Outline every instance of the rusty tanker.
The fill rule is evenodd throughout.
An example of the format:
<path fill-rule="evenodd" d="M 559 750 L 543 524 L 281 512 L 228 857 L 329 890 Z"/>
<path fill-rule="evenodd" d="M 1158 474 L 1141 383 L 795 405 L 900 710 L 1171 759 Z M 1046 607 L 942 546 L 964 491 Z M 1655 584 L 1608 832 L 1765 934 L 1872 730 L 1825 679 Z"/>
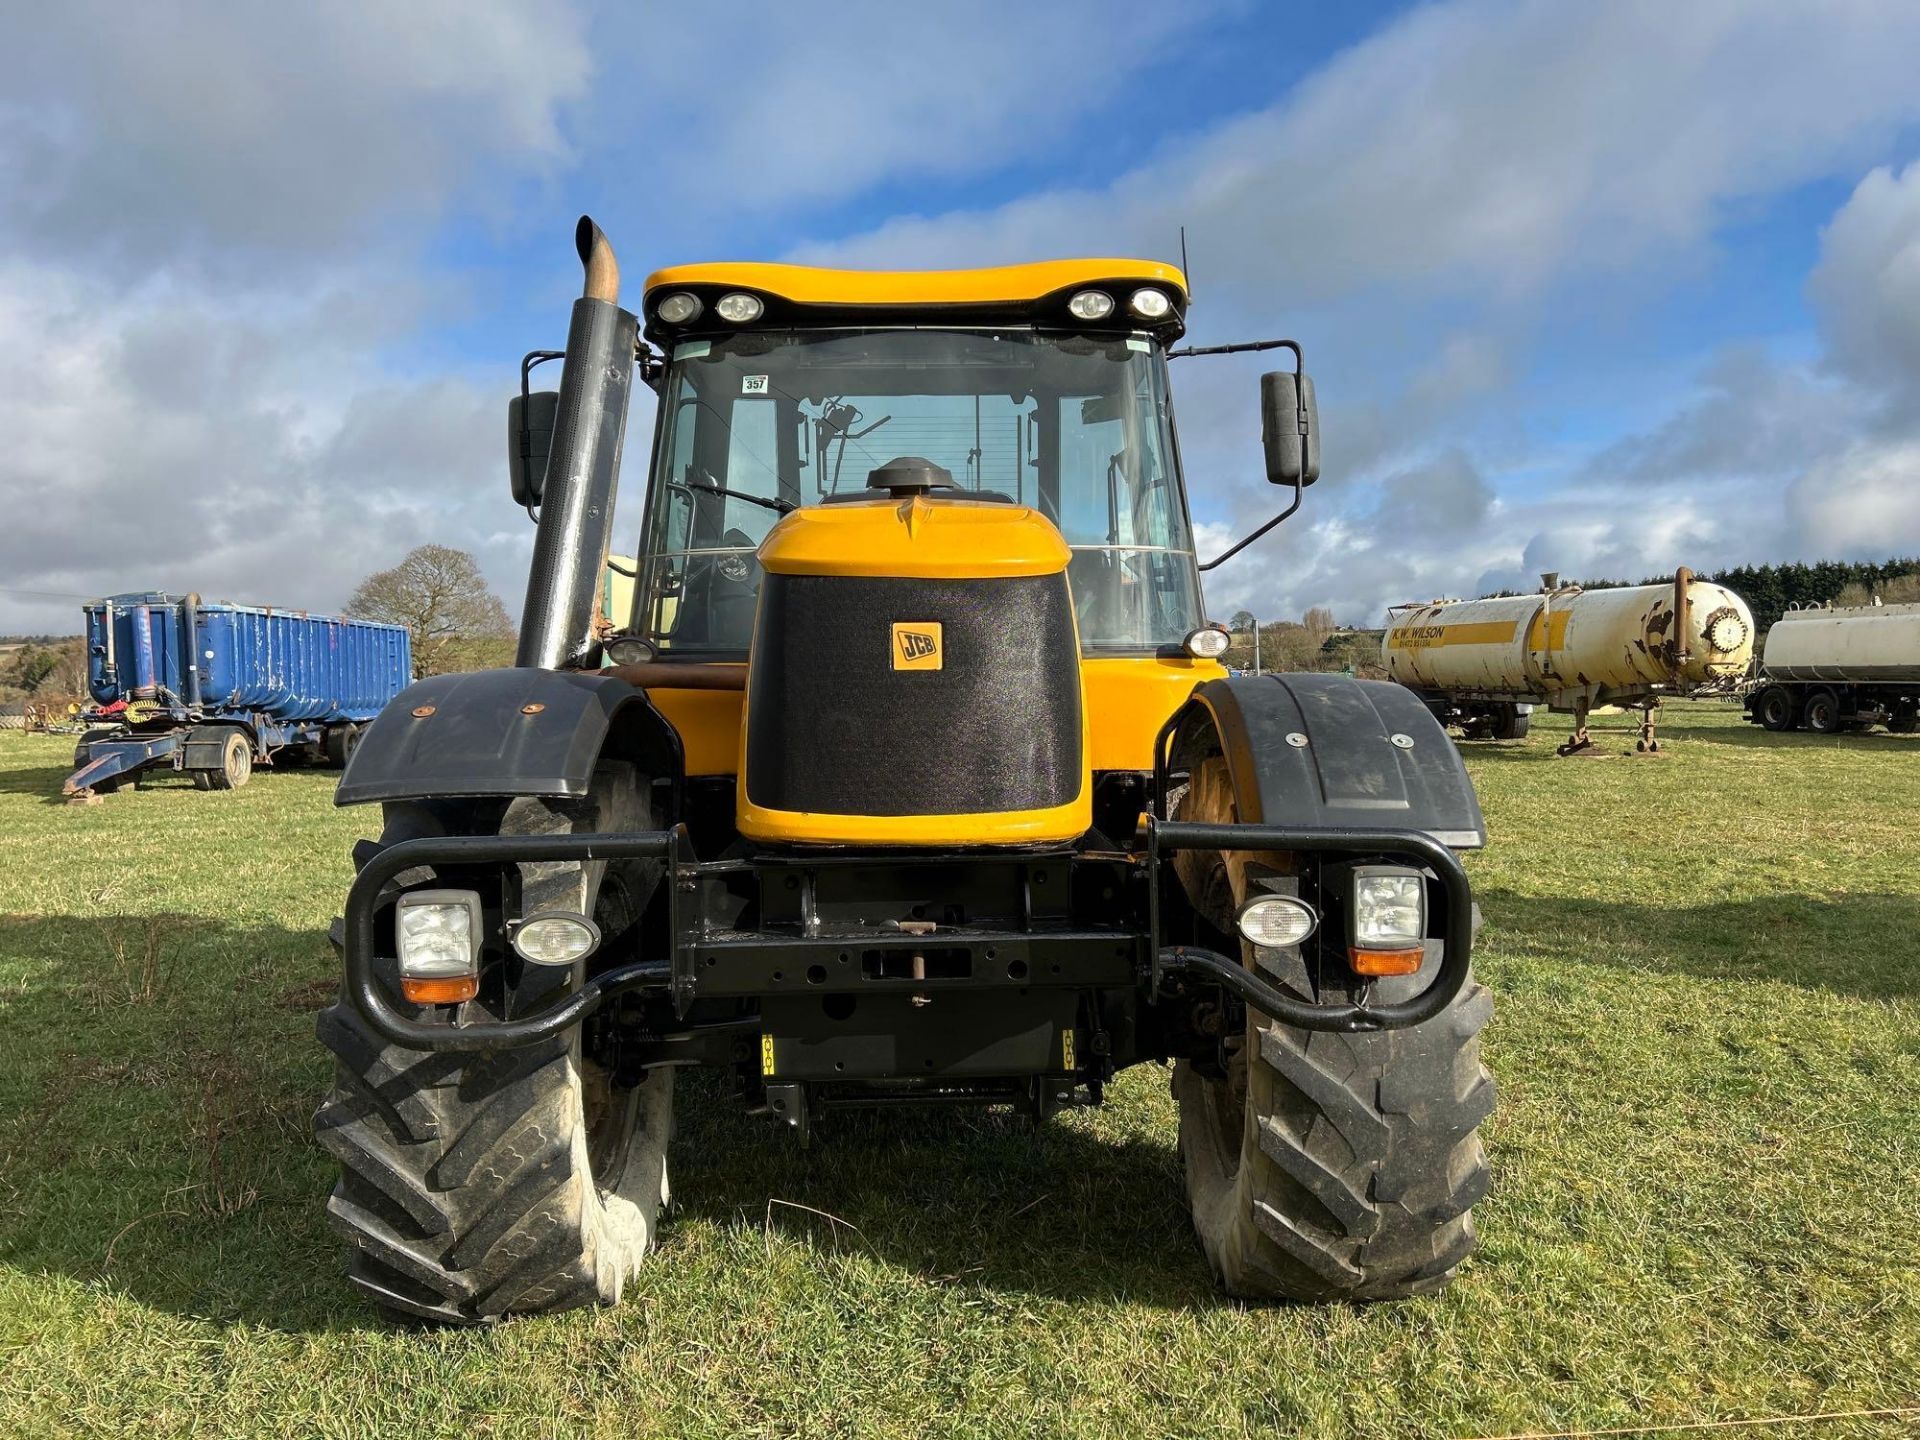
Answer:
<path fill-rule="evenodd" d="M 1653 717 L 1660 699 L 1731 686 L 1750 665 L 1755 627 L 1748 607 L 1739 596 L 1682 568 L 1671 583 L 1591 590 L 1558 584 L 1550 574 L 1538 594 L 1465 601 L 1440 601 L 1394 607 L 1381 647 L 1388 677 L 1418 692 L 1442 722 L 1460 726 L 1467 738 L 1520 738 L 1527 733 L 1531 709 L 1538 706 L 1573 715 L 1573 731 L 1560 754 L 1591 750 L 1587 716 L 1597 706 L 1639 706 L 1643 711 L 1639 750 L 1659 749 Z"/>

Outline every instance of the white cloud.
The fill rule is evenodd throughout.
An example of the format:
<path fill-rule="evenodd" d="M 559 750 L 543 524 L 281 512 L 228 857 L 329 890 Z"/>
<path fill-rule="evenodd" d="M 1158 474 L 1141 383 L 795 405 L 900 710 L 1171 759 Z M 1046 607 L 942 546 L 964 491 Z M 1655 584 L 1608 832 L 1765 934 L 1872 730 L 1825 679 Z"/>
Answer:
<path fill-rule="evenodd" d="M 33 364 L 10 363 L 0 387 L 0 426 L 11 437 L 3 491 L 10 521 L 0 529 L 0 573 L 8 590 L 91 595 L 148 587 L 317 609 L 338 608 L 359 578 L 422 541 L 452 535 L 476 550 L 515 609 L 532 531 L 507 502 L 500 460 L 500 406 L 493 391 L 452 376 L 383 385 L 365 362 L 366 331 L 334 320 L 326 292 L 266 316 L 200 295 L 161 294 L 104 306 L 79 280 L 38 270 L 0 274 L 0 354 L 33 357 Z M 78 623 L 75 603 L 0 594 L 4 628 L 67 631 Z"/>
<path fill-rule="evenodd" d="M 1877 558 L 1895 554 L 1920 554 L 1920 435 L 1859 441 L 1822 458 L 1792 483 L 1787 499 L 1788 515 L 1806 553 Z"/>
<path fill-rule="evenodd" d="M 1863 179 L 1824 232 L 1821 259 L 1810 280 L 1808 290 L 1820 308 L 1831 360 L 1841 372 L 1866 384 L 1909 391 L 1920 398 L 1920 161 L 1896 174 L 1887 167 L 1876 168 Z"/>
<path fill-rule="evenodd" d="M 320 5 L 123 5 L 79 0 L 36 8 L 31 21 L 9 27 L 8 87 L 0 108 L 0 183 L 7 188 L 14 241 L 60 261 L 105 251 L 123 270 L 211 260 L 226 252 L 271 252 L 278 263 L 378 237 L 399 218 L 429 217 L 475 175 L 547 166 L 565 154 L 558 111 L 585 91 L 590 72 L 579 21 L 571 7 L 502 0 L 432 0 L 395 6 L 360 0 Z"/>
<path fill-rule="evenodd" d="M 1895 481 L 1865 483 L 1821 525 L 1785 501 L 1788 482 L 1848 444 L 1874 417 L 1863 393 L 1739 347 L 1716 355 L 1687 403 L 1662 424 L 1589 457 L 1520 433 L 1486 406 L 1544 340 L 1567 347 L 1548 310 L 1571 287 L 1604 279 L 1649 298 L 1677 270 L 1711 264 L 1714 233 L 1751 203 L 1818 176 L 1859 170 L 1920 114 L 1909 58 L 1920 51 L 1920 8 L 1856 3 L 1807 8 L 1715 1 L 1581 6 L 1490 0 L 1421 8 L 1332 61 L 1279 102 L 1169 147 L 1133 171 L 983 209 L 895 219 L 861 236 L 797 246 L 797 257 L 832 263 L 962 265 L 1066 252 L 1169 251 L 1179 222 L 1190 227 L 1207 339 L 1288 327 L 1305 332 L 1321 370 L 1328 476 L 1289 525 L 1208 578 L 1211 609 L 1284 614 L 1331 602 L 1343 619 L 1372 619 L 1390 601 L 1534 583 L 1534 571 L 1620 576 L 1912 541 Z M 1913 173 L 1870 178 L 1827 235 L 1825 305 L 1857 331 L 1836 353 L 1853 366 L 1912 366 L 1920 288 L 1905 218 L 1920 190 Z M 1196 362 L 1177 376 L 1196 507 L 1209 539 L 1246 532 L 1273 507 L 1254 470 L 1252 363 Z M 1437 314 L 1457 328 L 1412 368 L 1401 357 Z M 1898 446 L 1850 463 L 1896 474 L 1908 455 Z M 1619 392 L 1622 411 L 1649 397 Z"/>
<path fill-rule="evenodd" d="M 965 6 L 898 4 L 891 0 L 847 0 L 830 8 L 736 3 L 649 7 L 631 17 L 631 29 L 609 26 L 608 47 L 633 56 L 647 119 L 638 130 L 654 185 L 706 209 L 782 207 L 802 202 L 842 202 L 888 180 L 966 177 L 1038 159 L 1068 134 L 1074 122 L 1103 102 L 1153 81 L 1151 72 L 1180 62 L 1183 47 L 1199 42 L 1214 15 L 1245 0 L 1203 0 L 1182 6 L 1115 6 L 1094 0 L 976 0 Z M 614 103 L 631 116 L 633 98 L 621 89 Z"/>
<path fill-rule="evenodd" d="M 1324 66 L 1279 103 L 1169 148 L 1133 172 L 1083 187 L 1032 195 L 992 209 L 892 221 L 861 237 L 801 247 L 801 255 L 860 263 L 987 264 L 1070 250 L 1107 254 L 1115 244 L 1164 250 L 1185 221 L 1209 285 L 1296 306 L 1379 286 L 1524 295 L 1573 265 L 1616 269 L 1658 250 L 1700 243 L 1732 201 L 1790 185 L 1861 157 L 1920 112 L 1909 60 L 1920 48 L 1920 8 L 1855 2 L 1816 7 L 1754 6 L 1734 0 L 1570 6 L 1551 0 L 1490 0 L 1421 8 Z"/>

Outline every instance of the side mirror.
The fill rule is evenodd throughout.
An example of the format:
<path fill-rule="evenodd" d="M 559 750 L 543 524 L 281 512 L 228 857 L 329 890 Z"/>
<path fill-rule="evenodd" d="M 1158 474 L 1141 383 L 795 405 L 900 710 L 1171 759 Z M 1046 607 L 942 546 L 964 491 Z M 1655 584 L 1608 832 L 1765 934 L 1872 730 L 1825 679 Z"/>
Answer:
<path fill-rule="evenodd" d="M 538 391 L 514 396 L 509 403 L 508 430 L 510 487 L 514 501 L 523 507 L 537 505 L 542 497 L 560 395 L 555 391 Z"/>
<path fill-rule="evenodd" d="M 1313 381 L 1305 373 L 1283 372 L 1264 373 L 1261 378 L 1262 434 L 1268 479 L 1273 484 L 1310 485 L 1320 475 L 1320 449 L 1317 410 Z"/>

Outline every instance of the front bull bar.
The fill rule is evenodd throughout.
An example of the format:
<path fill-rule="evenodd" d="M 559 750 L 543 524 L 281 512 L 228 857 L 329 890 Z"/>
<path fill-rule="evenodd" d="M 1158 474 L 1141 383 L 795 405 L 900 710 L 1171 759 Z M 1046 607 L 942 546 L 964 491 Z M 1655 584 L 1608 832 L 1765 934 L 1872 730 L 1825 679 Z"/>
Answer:
<path fill-rule="evenodd" d="M 1199 947 L 1175 946 L 1156 950 L 1153 989 L 1157 994 L 1164 973 L 1199 972 L 1280 1021 L 1303 1029 L 1351 1032 L 1403 1028 L 1419 1024 L 1442 1012 L 1464 987 L 1469 973 L 1473 932 L 1471 886 L 1458 856 L 1444 844 L 1423 832 L 1326 827 L 1301 827 L 1165 821 L 1146 816 L 1142 822 L 1148 864 L 1154 875 L 1150 922 L 1156 946 L 1160 935 L 1158 872 L 1160 852 L 1177 850 L 1288 851 L 1395 856 L 1416 860 L 1438 876 L 1448 900 L 1441 967 L 1432 984 L 1411 999 L 1383 1004 L 1321 1005 L 1287 995 L 1235 959 Z"/>
<path fill-rule="evenodd" d="M 543 860 L 583 862 L 640 858 L 662 859 L 672 870 L 676 832 L 635 832 L 609 835 L 428 837 L 400 842 L 376 854 L 360 872 L 350 890 L 343 920 L 347 999 L 375 1031 L 393 1043 L 420 1050 L 474 1052 L 531 1044 L 550 1037 L 594 1014 L 613 994 L 650 984 L 671 985 L 672 965 L 664 961 L 647 961 L 621 966 L 589 978 L 552 1008 L 532 1016 L 460 1026 L 424 1024 L 401 1013 L 390 1003 L 374 973 L 374 912 L 383 887 L 404 871 L 422 865 L 478 866 Z M 678 897 L 672 873 L 667 878 L 669 897 Z"/>
<path fill-rule="evenodd" d="M 1284 1023 L 1305 1029 L 1349 1032 L 1391 1029 L 1419 1024 L 1444 1010 L 1466 983 L 1472 953 L 1471 887 L 1458 857 L 1444 844 L 1420 832 L 1158 821 L 1148 817 L 1142 827 L 1149 886 L 1150 993 L 1158 994 L 1167 975 L 1198 974 Z M 1195 849 L 1308 852 L 1400 856 L 1425 866 L 1438 877 L 1448 897 L 1442 964 L 1431 986 L 1408 1000 L 1383 1004 L 1320 1005 L 1288 995 L 1233 958 L 1197 946 L 1160 947 L 1159 869 L 1161 852 Z M 464 1025 L 428 1025 L 397 1010 L 375 975 L 374 914 L 383 889 L 412 867 L 505 865 L 528 861 L 595 861 L 653 858 L 665 862 L 670 932 L 680 942 L 678 862 L 685 847 L 681 832 L 654 831 L 607 835 L 426 837 L 397 843 L 369 859 L 350 889 L 344 916 L 345 997 L 371 1028 L 390 1042 L 428 1052 L 480 1052 L 536 1043 L 580 1023 L 618 993 L 645 987 L 673 988 L 679 980 L 671 959 L 634 962 L 592 976 L 551 1008 L 530 1016 Z"/>

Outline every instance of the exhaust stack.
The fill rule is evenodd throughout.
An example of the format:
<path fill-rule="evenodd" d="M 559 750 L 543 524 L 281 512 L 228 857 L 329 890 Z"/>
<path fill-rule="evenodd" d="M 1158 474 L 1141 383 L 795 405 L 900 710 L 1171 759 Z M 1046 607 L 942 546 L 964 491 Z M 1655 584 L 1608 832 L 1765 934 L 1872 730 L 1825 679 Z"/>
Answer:
<path fill-rule="evenodd" d="M 590 217 L 582 216 L 576 229 L 576 247 L 584 272 L 583 294 L 573 308 L 516 663 L 521 667 L 556 668 L 591 666 L 599 660 L 599 640 L 594 629 L 596 599 L 606 558 L 638 338 L 637 317 L 619 307 L 619 266 L 609 241 Z"/>

